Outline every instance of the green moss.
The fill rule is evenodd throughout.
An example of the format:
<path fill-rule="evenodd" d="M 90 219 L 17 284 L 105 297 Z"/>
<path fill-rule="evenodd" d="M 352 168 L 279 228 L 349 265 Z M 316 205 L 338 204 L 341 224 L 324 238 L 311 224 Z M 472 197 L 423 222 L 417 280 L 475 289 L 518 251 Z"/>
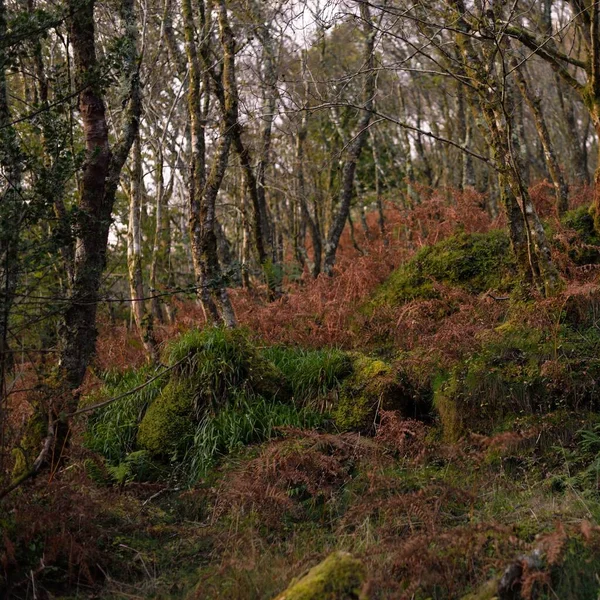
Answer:
<path fill-rule="evenodd" d="M 479 351 L 456 365 L 436 387 L 434 394 L 434 405 L 441 419 L 446 439 L 455 440 L 467 429 L 485 433 L 493 431 L 508 417 L 548 413 L 559 409 L 578 410 L 593 410 L 600 402 L 600 389 L 597 384 L 600 373 L 600 361 L 597 357 L 600 343 L 595 327 L 584 335 L 562 325 L 554 331 L 540 330 L 510 322 L 498 328 L 488 338 Z"/>
<path fill-rule="evenodd" d="M 344 380 L 339 392 L 339 398 L 333 410 L 334 423 L 342 431 L 353 430 L 368 431 L 372 429 L 378 410 L 399 410 L 409 416 L 414 406 L 414 402 L 410 387 L 400 372 L 384 361 L 357 353 L 350 354 L 352 365 L 352 374 Z"/>
<path fill-rule="evenodd" d="M 484 584 L 475 591 L 464 596 L 461 600 L 496 600 L 498 591 L 499 578 L 494 578 Z"/>
<path fill-rule="evenodd" d="M 600 389 L 597 383 L 600 373 L 600 361 L 597 357 L 600 343 L 595 327 L 584 335 L 562 326 L 555 331 L 540 330 L 509 322 L 499 328 L 488 338 L 479 351 L 458 364 L 436 386 L 434 393 L 434 406 L 439 415 L 446 440 L 456 440 L 468 429 L 487 434 L 498 428 L 507 417 L 549 413 L 561 409 L 579 411 L 595 409 L 600 403 Z"/>
<path fill-rule="evenodd" d="M 594 220 L 594 216 L 592 208 L 583 206 L 565 213 L 561 219 L 561 223 L 566 227 L 575 231 L 577 235 L 577 237 L 570 246 L 568 250 L 569 256 L 577 265 L 592 264 L 596 264 L 600 263 L 600 236 L 596 230 Z"/>
<path fill-rule="evenodd" d="M 480 293 L 489 289 L 508 290 L 512 287 L 515 274 L 515 264 L 511 253 L 509 239 L 503 231 L 492 231 L 485 234 L 471 234 L 459 233 L 432 246 L 423 248 L 408 262 L 395 271 L 376 292 L 374 297 L 366 307 L 367 313 L 379 305 L 396 305 L 418 298 L 434 298 L 439 296 L 433 283 L 437 282 L 461 287 L 472 293 Z"/>
<path fill-rule="evenodd" d="M 40 452 L 42 447 L 42 443 L 47 434 L 47 426 L 41 415 L 35 413 L 28 421 L 25 432 L 19 443 L 18 447 L 13 450 L 13 454 L 15 461 L 13 472 L 13 479 L 17 479 L 29 471 Z"/>
<path fill-rule="evenodd" d="M 184 451 L 194 433 L 194 389 L 188 381 L 176 379 L 168 383 L 154 402 L 149 407 L 139 426 L 137 437 L 139 446 L 156 456 L 163 456 L 176 457 Z"/>
<path fill-rule="evenodd" d="M 164 359 L 171 364 L 181 363 L 171 375 L 169 383 L 149 407 L 140 424 L 137 439 L 139 446 L 156 456 L 180 457 L 190 445 L 197 425 L 205 414 L 218 412 L 237 398 L 259 396 L 271 399 L 287 394 L 285 379 L 277 367 L 258 352 L 245 331 L 220 328 L 211 328 L 203 330 L 192 330 L 181 336 L 167 347 Z"/>
<path fill-rule="evenodd" d="M 346 552 L 335 552 L 329 556 L 322 562 L 309 571 L 306 575 L 296 582 L 291 584 L 286 591 L 277 596 L 276 600 L 359 600 L 367 597 L 361 592 L 366 576 L 366 571 L 362 563 Z"/>

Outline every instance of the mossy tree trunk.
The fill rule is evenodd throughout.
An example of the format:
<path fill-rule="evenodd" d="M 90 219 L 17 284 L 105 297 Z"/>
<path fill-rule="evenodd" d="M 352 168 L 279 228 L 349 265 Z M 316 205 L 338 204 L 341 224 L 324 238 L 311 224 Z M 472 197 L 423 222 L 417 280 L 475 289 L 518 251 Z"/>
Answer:
<path fill-rule="evenodd" d="M 74 270 L 74 276 L 69 299 L 64 315 L 60 365 L 67 393 L 66 405 L 55 409 L 71 411 L 77 407 L 78 392 L 95 349 L 97 333 L 96 317 L 101 281 L 106 262 L 106 252 L 113 207 L 122 169 L 138 131 L 141 106 L 138 65 L 136 19 L 133 0 L 121 0 L 119 14 L 124 30 L 122 50 L 124 69 L 121 74 L 124 94 L 120 136 L 114 147 L 110 145 L 102 83 L 99 77 L 100 69 L 96 52 L 94 18 L 95 0 L 68 0 L 71 42 L 73 49 L 76 85 L 82 90 L 79 95 L 79 107 L 85 143 L 86 157 L 81 180 L 81 191 L 78 201 Z"/>
<path fill-rule="evenodd" d="M 0 448 L 5 448 L 6 402 L 6 381 L 11 361 L 11 355 L 8 343 L 9 331 L 9 318 L 13 305 L 19 269 L 18 254 L 20 222 L 23 216 L 23 201 L 21 195 L 22 176 L 21 153 L 17 136 L 12 123 L 6 74 L 9 62 L 9 58 L 4 48 L 0 42 L 0 172 L 3 176 L 0 180 Z M 4 0 L 0 0 L 0 40 L 5 39 L 7 26 L 6 17 L 6 8 Z"/>
<path fill-rule="evenodd" d="M 524 180 L 520 136 L 514 122 L 515 106 L 515 86 L 512 80 L 503 76 L 505 66 L 496 64 L 507 49 L 507 42 L 495 39 L 493 30 L 477 49 L 470 33 L 474 29 L 467 19 L 467 14 L 463 0 L 448 0 L 448 4 L 455 10 L 458 26 L 457 41 L 463 57 L 462 71 L 467 78 L 472 90 L 468 97 L 475 107 L 482 114 L 485 126 L 481 129 L 489 144 L 498 173 L 501 198 L 507 218 L 512 247 L 521 269 L 545 296 L 555 294 L 560 284 L 558 273 L 551 259 L 551 254 L 544 230 L 530 197 Z M 503 52 L 497 52 L 501 43 Z"/>
<path fill-rule="evenodd" d="M 583 46 L 586 51 L 583 57 L 568 54 L 571 50 L 563 52 L 558 48 L 552 31 L 551 14 L 545 11 L 545 30 L 542 39 L 528 29 L 512 23 L 501 23 L 506 34 L 517 40 L 538 56 L 546 61 L 560 78 L 578 94 L 587 110 L 597 135 L 600 136 L 600 7 L 597 2 L 585 3 L 575 0 L 571 0 L 570 4 L 574 10 L 573 24 L 577 33 L 584 42 Z M 599 152 L 594 179 L 594 197 L 593 204 L 595 229 L 600 232 L 600 154 Z M 587 80 L 583 84 L 577 74 L 583 73 Z"/>
<path fill-rule="evenodd" d="M 569 189 L 558 162 L 556 152 L 550 136 L 543 110 L 540 96 L 531 87 L 527 81 L 524 73 L 522 73 L 516 58 L 512 58 L 511 65 L 518 86 L 521 94 L 529 107 L 534 118 L 534 122 L 544 151 L 544 156 L 555 190 L 557 214 L 560 216 L 568 210 L 568 197 Z"/>
<path fill-rule="evenodd" d="M 206 164 L 205 124 L 210 104 L 210 91 L 207 71 L 201 71 L 196 40 L 195 18 L 191 0 L 182 0 L 182 9 L 186 52 L 189 71 L 188 106 L 190 118 L 192 150 L 189 190 L 190 216 L 189 226 L 192 245 L 192 255 L 200 299 L 208 320 L 216 323 L 221 322 L 230 327 L 236 326 L 236 320 L 225 284 L 218 256 L 215 228 L 216 212 L 216 200 L 226 171 L 232 139 L 232 113 L 237 110 L 237 98 L 231 98 L 231 80 L 235 80 L 234 47 L 233 37 L 227 21 L 226 6 L 220 1 L 218 8 L 221 46 L 223 50 L 223 66 L 221 74 L 224 99 L 227 109 L 221 123 L 220 137 L 209 169 Z M 206 7 L 204 2 L 199 2 L 200 34 L 202 48 L 211 43 L 212 2 Z"/>
<path fill-rule="evenodd" d="M 309 266 L 311 274 L 315 279 L 321 273 L 322 254 L 322 241 L 317 219 L 310 214 L 307 195 L 304 166 L 305 152 L 305 145 L 308 132 L 309 88 L 309 80 L 306 62 L 306 52 L 304 52 L 301 59 L 303 78 L 303 107 L 302 114 L 296 137 L 296 194 L 300 209 L 301 226 L 308 228 L 313 246 L 313 261 Z M 298 244 L 300 253 L 304 256 L 306 253 L 304 245 L 305 237 L 301 235 Z"/>
<path fill-rule="evenodd" d="M 346 150 L 346 157 L 343 164 L 342 171 L 341 191 L 339 197 L 339 205 L 330 227 L 325 245 L 324 272 L 328 275 L 332 276 L 340 239 L 350 213 L 351 200 L 353 196 L 355 173 L 368 133 L 368 129 L 371 119 L 376 87 L 376 79 L 374 51 L 376 31 L 372 21 L 369 8 L 366 3 L 360 3 L 360 14 L 364 24 L 365 45 L 362 69 L 365 73 L 365 77 L 363 97 L 363 111 Z"/>
<path fill-rule="evenodd" d="M 171 231 L 169 209 L 169 200 L 172 194 L 174 179 L 172 175 L 167 188 L 165 188 L 164 175 L 164 156 L 162 148 L 162 140 L 158 140 L 155 145 L 154 153 L 155 167 L 155 224 L 150 271 L 149 286 L 151 294 L 151 309 L 153 318 L 156 322 L 164 323 L 166 319 L 163 303 L 159 295 L 167 288 L 173 287 L 171 276 L 172 272 L 170 263 L 171 245 Z"/>
<path fill-rule="evenodd" d="M 131 309 L 138 333 L 143 343 L 147 358 L 151 362 L 156 362 L 158 358 L 157 345 L 153 330 L 153 315 L 146 310 L 146 304 L 142 263 L 142 232 L 141 227 L 142 205 L 142 167 L 141 144 L 138 134 L 134 143 L 130 190 L 130 198 L 128 228 L 127 233 L 127 259 L 130 293 Z"/>

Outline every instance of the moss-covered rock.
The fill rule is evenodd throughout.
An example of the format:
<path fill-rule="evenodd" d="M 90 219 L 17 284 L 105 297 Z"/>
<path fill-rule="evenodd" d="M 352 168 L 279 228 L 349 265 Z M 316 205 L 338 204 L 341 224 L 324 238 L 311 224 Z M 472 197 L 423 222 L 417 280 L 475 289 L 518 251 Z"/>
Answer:
<path fill-rule="evenodd" d="M 435 298 L 439 296 L 434 286 L 435 282 L 462 287 L 472 293 L 480 293 L 489 289 L 508 290 L 513 286 L 516 269 L 508 237 L 503 231 L 492 231 L 484 234 L 473 234 L 459 233 L 432 246 L 421 249 L 412 259 L 395 271 L 379 288 L 371 301 L 365 308 L 368 313 L 380 305 L 396 305 L 418 298 Z"/>
<path fill-rule="evenodd" d="M 137 440 L 140 447 L 148 451 L 153 455 L 157 455 L 174 457 L 181 453 L 189 443 L 194 431 L 194 389 L 186 380 L 173 380 L 167 384 L 158 397 L 149 407 L 139 426 Z"/>
<path fill-rule="evenodd" d="M 558 409 L 579 410 L 593 410 L 600 402 L 600 360 L 597 356 L 598 334 L 591 330 L 587 337 L 564 327 L 554 333 L 509 323 L 498 328 L 483 345 L 479 351 L 458 364 L 447 374 L 436 382 L 433 403 L 441 421 L 445 438 L 450 441 L 457 440 L 467 429 L 481 433 L 489 433 L 500 427 L 507 417 L 549 413 Z"/>
<path fill-rule="evenodd" d="M 341 431 L 356 430 L 368 432 L 372 430 L 378 410 L 399 410 L 404 416 L 415 416 L 415 402 L 410 386 L 400 371 L 384 361 L 357 353 L 350 354 L 352 369 L 352 373 L 344 380 L 339 392 L 339 398 L 333 411 L 334 422 Z"/>
<path fill-rule="evenodd" d="M 593 215 L 588 206 L 583 206 L 565 213 L 561 219 L 562 224 L 566 227 L 575 231 L 576 237 L 567 241 L 569 257 L 578 265 L 592 264 L 596 264 L 600 263 L 600 237 L 595 228 Z"/>
<path fill-rule="evenodd" d="M 322 562 L 313 568 L 303 577 L 289 586 L 287 590 L 278 595 L 275 600 L 366 600 L 366 596 L 361 592 L 366 576 L 366 571 L 364 565 L 348 553 L 342 552 L 335 552 L 329 556 Z"/>
<path fill-rule="evenodd" d="M 259 353 L 244 331 L 219 328 L 212 328 L 203 330 L 193 330 L 181 336 L 167 347 L 164 359 L 170 364 L 178 366 L 172 373 L 169 381 L 158 396 L 150 405 L 139 426 L 137 440 L 139 446 L 155 456 L 167 456 L 171 458 L 181 456 L 189 445 L 197 424 L 204 414 L 210 411 L 215 413 L 235 398 L 259 396 L 269 398 L 287 395 L 285 379 L 275 365 Z"/>
<path fill-rule="evenodd" d="M 13 479 L 17 479 L 31 470 L 33 463 L 41 451 L 43 441 L 47 434 L 47 425 L 42 417 L 39 413 L 34 413 L 27 423 L 24 434 L 21 439 L 17 448 L 13 450 L 14 461 L 13 475 Z"/>
<path fill-rule="evenodd" d="M 485 583 L 476 590 L 464 596 L 461 600 L 497 600 L 498 596 L 497 595 L 498 590 L 499 578 L 495 578 Z"/>

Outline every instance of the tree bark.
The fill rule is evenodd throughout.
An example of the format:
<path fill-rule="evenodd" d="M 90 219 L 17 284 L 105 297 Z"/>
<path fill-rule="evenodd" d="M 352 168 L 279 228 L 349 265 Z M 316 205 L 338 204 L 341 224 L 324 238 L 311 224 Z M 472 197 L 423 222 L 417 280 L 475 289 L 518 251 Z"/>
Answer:
<path fill-rule="evenodd" d="M 99 68 L 96 53 L 94 23 L 95 0 L 68 0 L 71 42 L 73 48 L 76 83 L 82 90 L 78 97 L 86 151 L 86 161 L 83 169 L 76 225 L 76 247 L 73 284 L 64 317 L 60 363 L 65 383 L 70 395 L 67 399 L 67 411 L 75 410 L 78 400 L 78 392 L 95 349 L 97 333 L 96 320 L 100 284 L 106 261 L 106 250 L 115 196 L 122 168 L 138 131 L 141 105 L 137 59 L 137 36 L 133 0 L 121 0 L 120 11 L 125 30 L 126 66 L 123 75 L 126 91 L 122 119 L 121 138 L 114 148 L 110 147 L 101 80 L 97 79 Z"/>
<path fill-rule="evenodd" d="M 355 133 L 347 148 L 346 155 L 342 170 L 342 180 L 338 211 L 334 218 L 330 228 L 325 246 L 324 271 L 327 275 L 332 275 L 340 238 L 349 215 L 354 186 L 354 180 L 357 164 L 366 140 L 374 101 L 376 77 L 374 66 L 375 29 L 371 20 L 369 8 L 365 2 L 360 4 L 360 13 L 365 25 L 365 44 L 363 66 L 366 72 L 365 79 L 362 115 L 359 119 Z"/>
<path fill-rule="evenodd" d="M 138 333 L 144 346 L 148 360 L 153 363 L 158 360 L 157 344 L 154 335 L 152 313 L 148 313 L 146 306 L 142 262 L 142 234 L 141 227 L 142 205 L 142 168 L 141 143 L 138 135 L 134 143 L 133 152 L 133 163 L 131 177 L 129 215 L 127 237 L 127 259 L 130 293 L 131 309 Z"/>
<path fill-rule="evenodd" d="M 186 50 L 189 72 L 188 107 L 191 125 L 192 161 L 189 196 L 190 206 L 190 220 L 189 225 L 192 244 L 192 254 L 200 299 L 208 320 L 217 323 L 221 322 L 231 328 L 237 324 L 224 281 L 218 257 L 215 224 L 216 199 L 226 171 L 232 138 L 232 113 L 237 114 L 237 97 L 232 97 L 231 83 L 235 81 L 235 52 L 233 38 L 227 19 L 227 11 L 224 0 L 220 0 L 218 9 L 221 46 L 223 50 L 222 80 L 224 111 L 219 139 L 208 175 L 206 169 L 205 124 L 209 90 L 201 72 L 195 36 L 195 26 L 191 0 L 182 0 L 182 7 Z M 211 2 L 206 8 L 203 2 L 199 2 L 202 44 L 210 44 L 210 34 Z M 204 93 L 204 110 L 201 100 L 201 93 Z"/>
<path fill-rule="evenodd" d="M 516 58 L 511 63 L 516 81 L 522 96 L 528 105 L 533 115 L 537 132 L 544 150 L 544 156 L 555 190 L 557 214 L 560 216 L 568 210 L 568 196 L 569 190 L 568 185 L 564 179 L 548 129 L 542 107 L 541 99 L 538 94 L 534 92 L 528 84 L 524 75 L 518 67 Z"/>

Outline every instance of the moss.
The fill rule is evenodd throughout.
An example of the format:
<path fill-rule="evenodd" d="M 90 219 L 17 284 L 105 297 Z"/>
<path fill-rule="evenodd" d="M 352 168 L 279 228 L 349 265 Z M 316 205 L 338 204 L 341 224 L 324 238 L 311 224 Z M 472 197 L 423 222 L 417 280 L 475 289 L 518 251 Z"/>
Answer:
<path fill-rule="evenodd" d="M 496 600 L 498 591 L 499 578 L 495 578 L 490 580 L 481 586 L 475 591 L 464 596 L 461 600 Z"/>
<path fill-rule="evenodd" d="M 568 253 L 570 258 L 576 265 L 595 264 L 600 263 L 600 237 L 595 228 L 594 217 L 594 213 L 592 207 L 583 206 L 567 212 L 562 216 L 561 221 L 562 225 L 576 232 L 576 239 L 569 240 Z"/>
<path fill-rule="evenodd" d="M 597 334 L 592 330 L 585 336 L 564 327 L 554 333 L 508 323 L 496 329 L 477 353 L 471 355 L 451 369 L 445 378 L 436 384 L 434 394 L 434 405 L 442 424 L 445 439 L 456 440 L 468 429 L 482 433 L 490 433 L 498 428 L 507 417 L 549 413 L 561 409 L 580 411 L 595 409 L 600 403 L 600 388 L 597 383 L 600 376 L 600 361 L 597 357 Z"/>
<path fill-rule="evenodd" d="M 175 379 L 168 383 L 156 400 L 149 407 L 139 426 L 137 437 L 139 446 L 156 456 L 166 456 L 173 457 L 181 454 L 184 450 L 194 432 L 194 421 L 192 417 L 194 412 L 194 390 L 188 381 Z"/>
<path fill-rule="evenodd" d="M 41 415 L 35 413 L 28 421 L 25 432 L 19 443 L 18 447 L 13 450 L 13 454 L 15 462 L 13 470 L 13 479 L 17 479 L 29 471 L 40 452 L 42 447 L 42 443 L 47 434 L 47 425 Z"/>
<path fill-rule="evenodd" d="M 188 447 L 198 423 L 206 412 L 218 413 L 221 409 L 240 397 L 251 398 L 257 396 L 268 398 L 287 395 L 285 379 L 277 367 L 258 352 L 245 331 L 220 328 L 210 328 L 203 330 L 192 330 L 181 336 L 169 345 L 165 352 L 164 360 L 171 364 L 181 363 L 171 376 L 169 382 L 149 407 L 140 424 L 137 437 L 138 445 L 155 456 L 181 457 Z"/>
<path fill-rule="evenodd" d="M 436 282 L 461 287 L 472 293 L 480 293 L 489 289 L 508 290 L 512 287 L 515 274 L 515 264 L 511 254 L 509 239 L 503 231 L 492 231 L 484 234 L 473 234 L 459 233 L 432 246 L 423 248 L 408 262 L 395 271 L 376 292 L 374 297 L 364 309 L 369 312 L 379 305 L 396 305 L 418 298 L 435 298 L 439 296 L 434 284 Z"/>
<path fill-rule="evenodd" d="M 322 562 L 313 568 L 303 577 L 289 586 L 287 590 L 278 595 L 275 600 L 358 600 L 367 598 L 361 592 L 366 576 L 366 571 L 362 563 L 346 552 L 335 552 L 329 556 Z"/>
<path fill-rule="evenodd" d="M 406 416 L 414 416 L 414 397 L 411 388 L 403 374 L 386 362 L 357 353 L 350 354 L 352 369 L 351 375 L 345 379 L 340 389 L 338 401 L 333 411 L 334 422 L 341 431 L 353 430 L 368 431 L 372 429 L 375 420 L 379 409 L 390 410 L 399 410 Z"/>

